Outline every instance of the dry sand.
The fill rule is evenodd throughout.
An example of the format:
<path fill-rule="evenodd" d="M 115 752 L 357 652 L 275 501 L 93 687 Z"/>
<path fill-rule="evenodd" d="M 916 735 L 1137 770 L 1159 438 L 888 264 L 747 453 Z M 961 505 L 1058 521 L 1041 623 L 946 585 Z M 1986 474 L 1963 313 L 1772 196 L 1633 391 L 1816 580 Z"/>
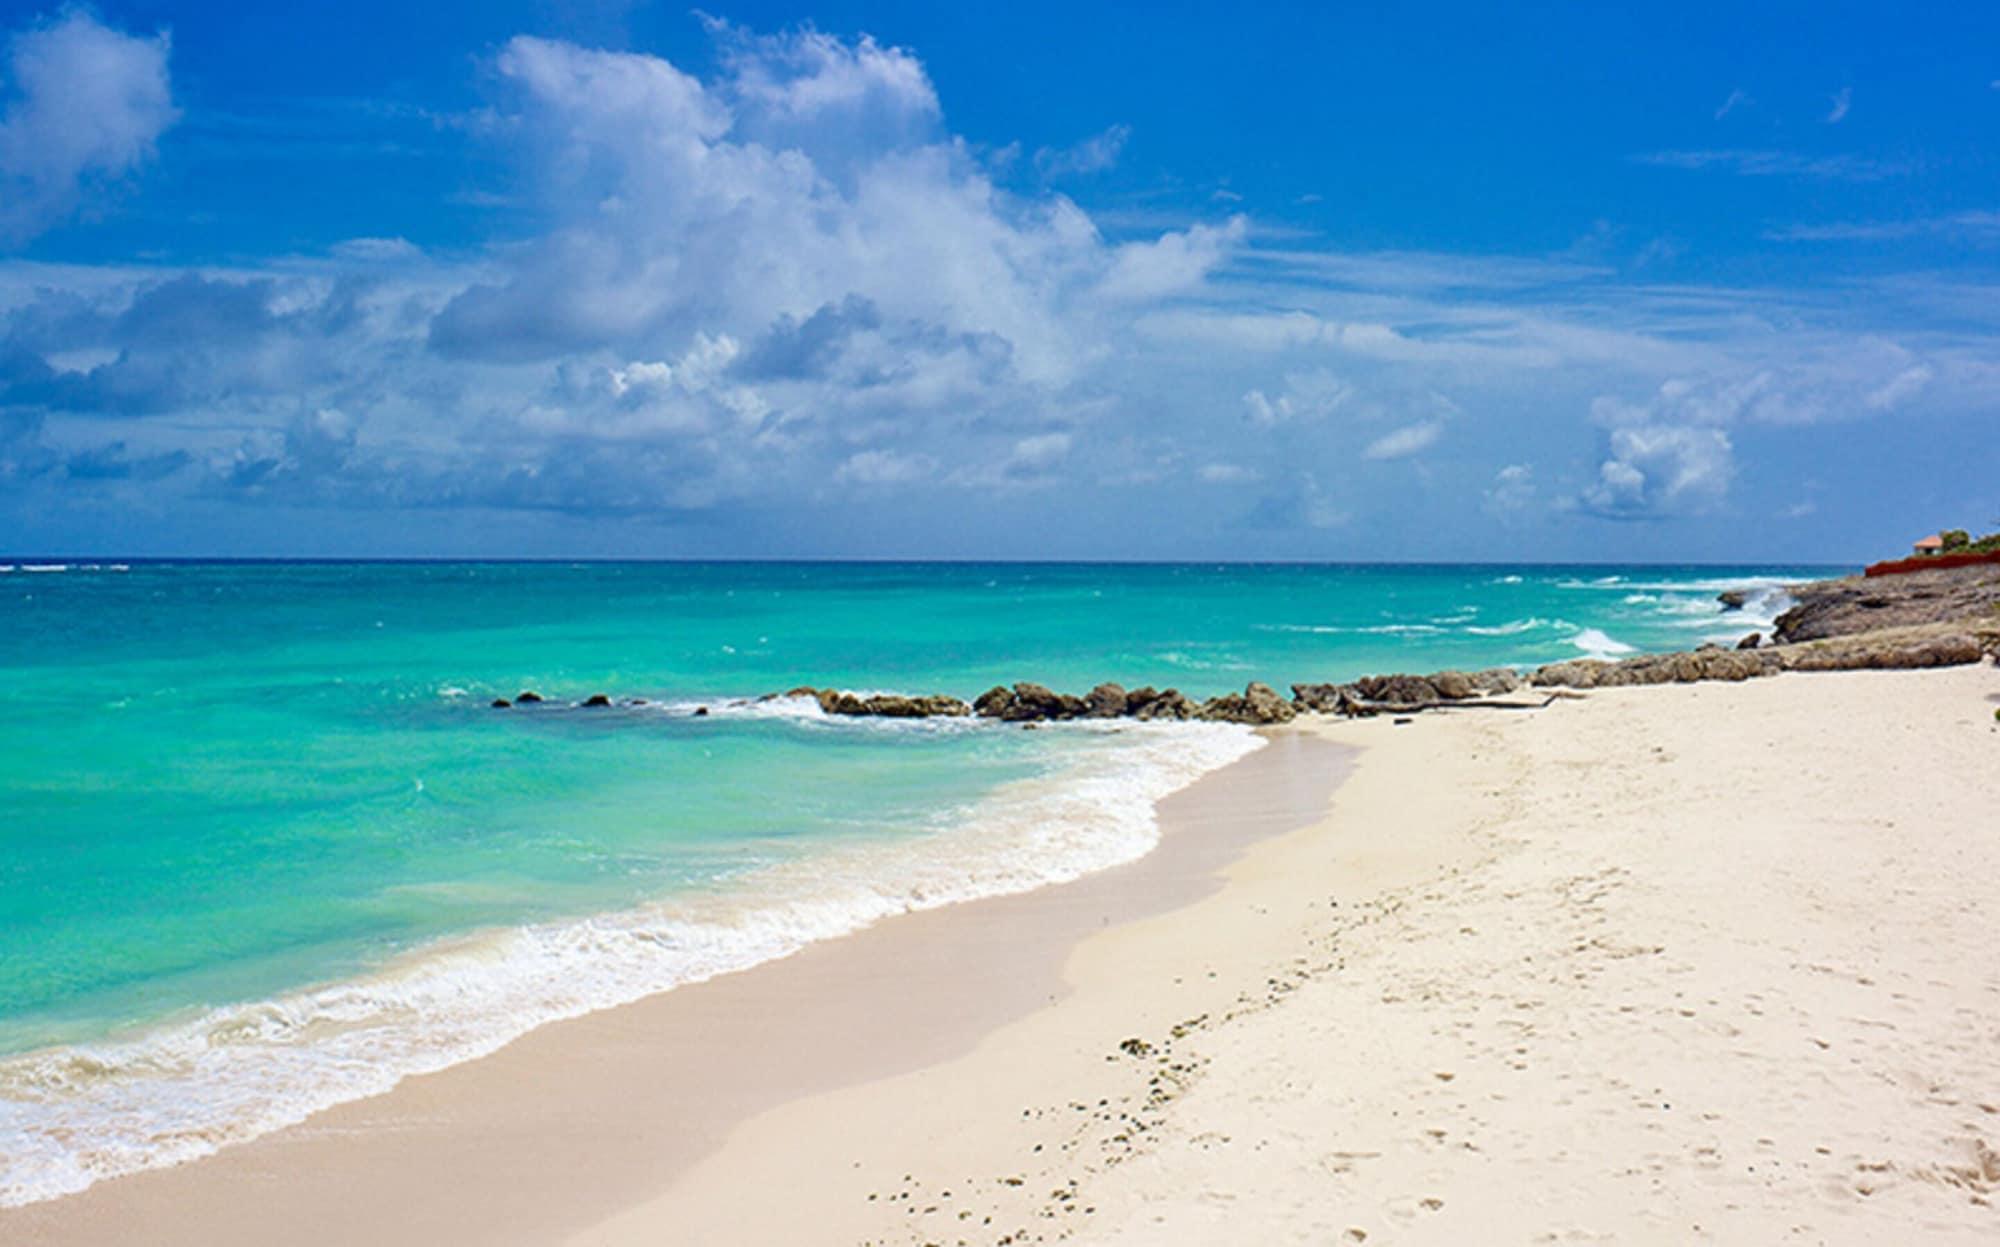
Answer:
<path fill-rule="evenodd" d="M 1304 727 L 1173 800 L 1164 848 L 1144 862 L 1060 889 L 904 918 L 773 965 L 536 1033 L 497 1054 L 188 1167 L 106 1183 L 81 1196 L 0 1215 L 0 1242 L 763 1244 L 1106 1242 L 1996 1242 L 2000 1223 L 1987 1198 L 2000 1176 L 2000 959 L 1991 952 L 2000 864 L 2000 672 L 1984 667 L 1932 672 L 1794 674 L 1756 682 L 1607 690 L 1531 713 L 1459 712 Z M 1363 746 L 1352 776 L 1326 799 L 1346 757 L 1321 741 Z"/>

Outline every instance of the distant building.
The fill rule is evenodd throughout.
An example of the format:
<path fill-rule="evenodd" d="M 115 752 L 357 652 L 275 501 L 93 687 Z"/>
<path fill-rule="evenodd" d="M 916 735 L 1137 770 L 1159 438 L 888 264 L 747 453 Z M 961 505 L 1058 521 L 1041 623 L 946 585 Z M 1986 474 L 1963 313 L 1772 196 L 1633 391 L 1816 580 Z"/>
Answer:
<path fill-rule="evenodd" d="M 1944 547 L 1944 541 L 1942 535 L 1934 534 L 1923 538 L 1914 544 L 1914 554 L 1919 555 L 1932 555 L 1940 553 Z"/>

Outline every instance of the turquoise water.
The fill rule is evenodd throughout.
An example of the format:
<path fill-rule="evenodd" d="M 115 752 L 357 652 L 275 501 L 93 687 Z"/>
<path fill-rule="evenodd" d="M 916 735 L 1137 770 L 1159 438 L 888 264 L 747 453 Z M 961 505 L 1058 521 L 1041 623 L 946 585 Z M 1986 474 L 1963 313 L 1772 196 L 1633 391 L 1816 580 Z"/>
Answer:
<path fill-rule="evenodd" d="M 1684 647 L 1767 624 L 1779 595 L 1723 615 L 1716 590 L 1814 577 L 1829 569 L 785 564 L 13 564 L 0 576 L 0 1141 L 0 1205 L 71 1191 L 101 1176 L 192 1155 L 500 1044 L 527 1027 L 761 960 L 904 909 L 1035 886 L 1135 857 L 1151 845 L 1150 801 L 1256 746 L 1247 731 L 1215 725 L 1061 727 L 1030 734 L 990 724 L 827 721 L 809 704 L 736 702 L 800 684 L 963 695 L 1023 678 L 1078 692 L 1103 678 L 1213 695 L 1257 678 L 1275 684 Z M 599 690 L 649 705 L 588 712 L 567 705 Z M 552 699 L 534 712 L 486 708 L 526 687 Z"/>

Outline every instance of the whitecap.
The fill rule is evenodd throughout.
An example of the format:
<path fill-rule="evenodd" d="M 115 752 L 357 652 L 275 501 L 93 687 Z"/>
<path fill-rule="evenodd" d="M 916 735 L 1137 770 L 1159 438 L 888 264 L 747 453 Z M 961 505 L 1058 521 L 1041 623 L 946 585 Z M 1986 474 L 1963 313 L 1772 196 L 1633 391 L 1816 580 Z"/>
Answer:
<path fill-rule="evenodd" d="M 1637 652 L 1635 647 L 1620 641 L 1595 628 L 1583 628 L 1570 638 L 1571 643 L 1591 657 L 1608 658 Z"/>

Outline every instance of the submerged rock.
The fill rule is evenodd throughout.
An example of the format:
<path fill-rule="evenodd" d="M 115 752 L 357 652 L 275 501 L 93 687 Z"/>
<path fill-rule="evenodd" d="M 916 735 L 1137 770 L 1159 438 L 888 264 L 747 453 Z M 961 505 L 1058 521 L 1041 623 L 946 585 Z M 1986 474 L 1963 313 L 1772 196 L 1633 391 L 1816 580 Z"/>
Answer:
<path fill-rule="evenodd" d="M 543 698 L 533 690 L 524 690 L 515 697 L 514 701 L 518 704 L 534 704 L 542 702 Z"/>
<path fill-rule="evenodd" d="M 598 693 L 590 696 L 581 703 L 584 708 L 607 708 L 611 706 L 611 700 L 607 694 Z"/>
<path fill-rule="evenodd" d="M 490 704 L 491 708 L 510 708 L 512 704 L 507 698 L 496 698 Z"/>

